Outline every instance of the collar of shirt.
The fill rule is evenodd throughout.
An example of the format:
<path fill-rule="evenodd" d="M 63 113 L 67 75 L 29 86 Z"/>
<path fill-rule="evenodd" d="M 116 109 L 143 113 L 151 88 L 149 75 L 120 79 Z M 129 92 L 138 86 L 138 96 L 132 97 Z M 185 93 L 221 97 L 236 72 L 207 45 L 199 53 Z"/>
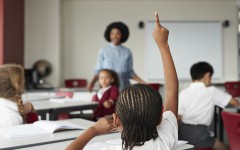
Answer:
<path fill-rule="evenodd" d="M 0 105 L 2 105 L 6 106 L 11 109 L 17 111 L 18 111 L 18 108 L 16 102 L 14 102 L 10 100 L 4 98 L 0 98 Z"/>
<path fill-rule="evenodd" d="M 98 91 L 97 95 L 99 99 L 101 99 L 103 95 L 111 86 L 110 84 L 108 87 L 102 88 Z"/>
<path fill-rule="evenodd" d="M 189 85 L 192 87 L 206 87 L 204 83 L 202 82 L 194 82 Z"/>
<path fill-rule="evenodd" d="M 117 48 L 121 48 L 122 47 L 121 43 L 120 45 L 115 45 L 112 43 L 110 43 L 110 47 Z"/>

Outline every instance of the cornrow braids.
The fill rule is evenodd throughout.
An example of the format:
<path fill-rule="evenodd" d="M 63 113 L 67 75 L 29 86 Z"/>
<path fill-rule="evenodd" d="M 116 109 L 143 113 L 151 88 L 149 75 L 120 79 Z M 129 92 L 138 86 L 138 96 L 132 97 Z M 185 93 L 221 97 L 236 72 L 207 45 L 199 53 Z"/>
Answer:
<path fill-rule="evenodd" d="M 122 145 L 124 150 L 132 150 L 134 146 L 140 145 L 144 145 L 145 142 L 152 139 L 156 139 L 158 137 L 158 133 L 156 127 L 160 122 L 161 115 L 162 109 L 162 99 L 160 94 L 148 85 L 140 84 L 137 84 L 130 86 L 123 90 L 118 98 L 116 108 L 116 112 L 120 119 L 123 125 L 123 130 L 121 135 L 122 141 Z"/>
<path fill-rule="evenodd" d="M 21 116 L 22 116 L 23 120 L 23 123 L 26 123 L 26 115 L 24 113 L 24 107 L 23 102 L 21 98 L 21 97 L 20 93 L 18 96 L 17 94 L 17 102 L 16 100 L 17 106 L 19 111 Z"/>

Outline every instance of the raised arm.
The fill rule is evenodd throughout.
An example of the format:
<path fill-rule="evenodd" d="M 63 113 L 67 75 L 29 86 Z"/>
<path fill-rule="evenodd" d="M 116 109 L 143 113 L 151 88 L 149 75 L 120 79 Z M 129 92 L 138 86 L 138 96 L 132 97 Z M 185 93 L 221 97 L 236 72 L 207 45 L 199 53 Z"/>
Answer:
<path fill-rule="evenodd" d="M 177 117 L 178 107 L 178 80 L 174 64 L 170 51 L 170 49 L 168 43 L 168 37 L 169 31 L 160 24 L 159 18 L 157 13 L 155 13 L 155 18 L 156 24 L 155 29 L 153 33 L 153 36 L 158 47 L 161 55 L 163 66 L 165 79 L 166 91 L 165 98 L 165 102 L 164 111 L 172 111 Z"/>

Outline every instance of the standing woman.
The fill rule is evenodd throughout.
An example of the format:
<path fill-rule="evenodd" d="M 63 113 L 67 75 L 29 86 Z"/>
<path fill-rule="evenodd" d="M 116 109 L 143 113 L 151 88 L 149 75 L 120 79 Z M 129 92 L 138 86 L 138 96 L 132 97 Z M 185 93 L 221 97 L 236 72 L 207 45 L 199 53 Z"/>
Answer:
<path fill-rule="evenodd" d="M 120 22 L 114 22 L 107 26 L 104 36 L 105 38 L 109 43 L 106 47 L 100 49 L 98 56 L 97 63 L 95 70 L 95 74 L 88 88 L 91 92 L 93 88 L 95 83 L 98 79 L 98 74 L 100 70 L 104 69 L 108 69 L 113 70 L 118 73 L 119 78 L 120 82 L 120 90 L 122 90 L 126 87 L 130 85 L 130 81 L 128 80 L 132 79 L 140 83 L 146 83 L 142 79 L 137 76 L 133 69 L 133 60 L 131 50 L 128 48 L 123 46 L 122 43 L 126 42 L 128 38 L 129 34 L 129 32 L 128 28 L 124 23 Z"/>

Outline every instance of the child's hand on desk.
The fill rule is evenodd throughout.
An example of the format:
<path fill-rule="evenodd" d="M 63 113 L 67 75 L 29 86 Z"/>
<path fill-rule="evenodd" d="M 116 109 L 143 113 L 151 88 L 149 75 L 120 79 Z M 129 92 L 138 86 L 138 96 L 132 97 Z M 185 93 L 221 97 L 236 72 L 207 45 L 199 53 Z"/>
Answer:
<path fill-rule="evenodd" d="M 110 116 L 106 116 L 98 120 L 91 128 L 95 131 L 97 135 L 108 133 L 116 130 L 115 126 L 114 128 L 113 119 L 111 115 Z"/>

